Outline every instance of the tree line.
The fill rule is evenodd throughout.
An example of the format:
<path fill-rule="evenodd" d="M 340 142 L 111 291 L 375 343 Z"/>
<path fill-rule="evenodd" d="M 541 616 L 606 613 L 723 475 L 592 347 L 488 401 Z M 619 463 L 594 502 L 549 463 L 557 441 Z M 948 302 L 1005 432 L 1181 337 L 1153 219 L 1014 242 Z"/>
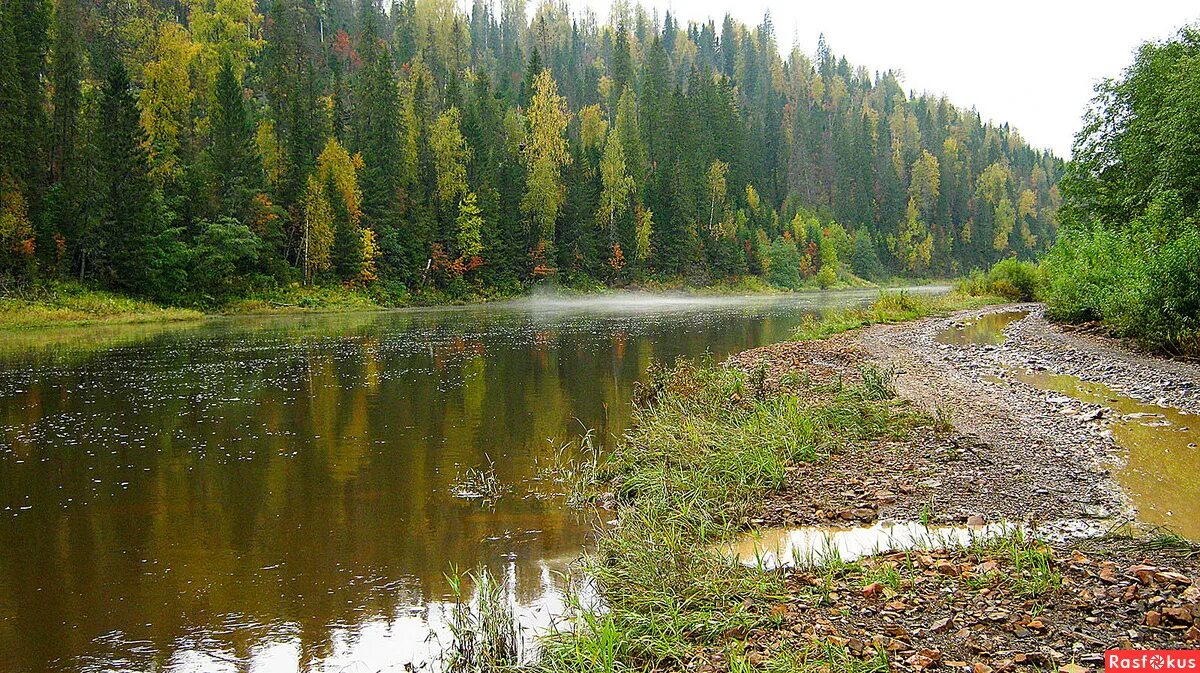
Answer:
<path fill-rule="evenodd" d="M 825 286 L 849 272 L 865 278 L 958 274 L 1012 256 L 1032 259 L 1054 242 L 1062 161 L 1027 144 L 1015 131 L 936 96 L 906 92 L 897 71 L 871 73 L 834 55 L 823 39 L 812 56 L 794 47 L 783 57 L 769 16 L 754 27 L 730 19 L 689 23 L 617 0 L 607 23 L 547 0 L 529 12 L 523 0 L 478 1 L 465 13 L 454 0 L 259 0 L 3 0 L 0 31 L 0 273 L 12 279 L 69 278 L 166 301 L 206 303 L 280 283 L 337 283 L 381 289 L 394 297 L 425 290 L 513 289 L 539 281 L 621 283 L 668 276 L 697 284 L 752 274 L 789 288 L 814 280 Z"/>

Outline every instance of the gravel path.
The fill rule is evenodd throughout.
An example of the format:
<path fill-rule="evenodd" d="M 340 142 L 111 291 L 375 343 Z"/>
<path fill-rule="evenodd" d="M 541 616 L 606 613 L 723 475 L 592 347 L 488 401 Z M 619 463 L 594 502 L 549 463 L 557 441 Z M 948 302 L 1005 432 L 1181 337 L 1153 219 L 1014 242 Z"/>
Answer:
<path fill-rule="evenodd" d="M 1173 406 L 1188 412 L 1200 412 L 1200 367 L 1193 363 L 1161 359 L 1134 352 L 1109 339 L 1065 330 L 1045 320 L 1040 304 L 998 306 L 910 323 L 876 326 L 852 335 L 852 342 L 878 365 L 896 367 L 896 385 L 900 394 L 930 411 L 951 414 L 956 431 L 978 441 L 971 449 L 986 472 L 986 498 L 971 497 L 949 483 L 940 495 L 959 510 L 977 508 L 986 517 L 1005 514 L 1003 503 L 1021 502 L 1032 514 L 1049 509 L 1065 519 L 1115 519 L 1133 515 L 1131 505 L 1110 477 L 1110 467 L 1120 463 L 1125 452 L 1114 443 L 1102 408 L 1035 388 L 1010 376 L 1014 369 L 1071 375 L 1100 384 L 1145 403 Z M 945 330 L 985 314 L 1018 310 L 1029 314 L 1004 328 L 1005 342 L 995 345 L 947 345 L 935 338 Z M 969 468 L 951 471 L 952 482 L 979 477 Z"/>

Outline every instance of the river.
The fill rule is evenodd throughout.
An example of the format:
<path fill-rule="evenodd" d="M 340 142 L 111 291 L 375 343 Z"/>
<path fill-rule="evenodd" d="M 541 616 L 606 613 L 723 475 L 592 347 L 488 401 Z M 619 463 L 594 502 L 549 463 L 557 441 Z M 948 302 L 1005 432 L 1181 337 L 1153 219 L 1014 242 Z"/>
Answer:
<path fill-rule="evenodd" d="M 579 299 L 535 298 L 493 305 L 360 314 L 224 319 L 188 326 L 111 326 L 0 335 L 0 670 L 32 672 L 127 670 L 292 672 L 402 670 L 406 662 L 427 660 L 438 645 L 428 634 L 444 630 L 448 571 L 485 566 L 499 577 L 524 624 L 542 624 L 563 605 L 560 575 L 579 555 L 600 517 L 568 508 L 542 473 L 560 447 L 590 428 L 602 446 L 626 428 L 633 386 L 651 362 L 709 353 L 715 358 L 785 338 L 804 316 L 823 309 L 870 301 L 878 292 L 863 290 L 776 296 L 700 298 L 627 295 Z M 472 497 L 464 482 L 472 469 L 495 475 L 502 494 L 493 501 Z"/>

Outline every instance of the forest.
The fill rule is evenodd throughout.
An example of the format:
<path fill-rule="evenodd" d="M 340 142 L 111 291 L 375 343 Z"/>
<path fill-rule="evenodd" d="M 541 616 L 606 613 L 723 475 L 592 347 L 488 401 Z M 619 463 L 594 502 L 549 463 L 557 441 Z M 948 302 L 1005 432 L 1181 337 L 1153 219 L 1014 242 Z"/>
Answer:
<path fill-rule="evenodd" d="M 0 31 L 0 274 L 10 286 L 60 279 L 169 303 L 208 306 L 263 288 L 300 284 L 360 288 L 393 301 L 432 291 L 451 297 L 514 292 L 537 283 L 624 286 L 655 278 L 698 285 L 753 276 L 777 287 L 825 286 L 858 279 L 952 277 L 1011 257 L 1037 259 L 1055 240 L 1064 163 L 1052 154 L 1029 146 L 1015 130 L 938 96 L 905 91 L 902 72 L 854 66 L 822 41 L 812 55 L 795 46 L 784 57 L 769 14 L 755 27 L 730 19 L 689 22 L 619 0 L 607 20 L 549 1 L 528 8 L 523 0 L 475 1 L 468 14 L 452 0 L 361 1 L 269 0 L 4 0 Z"/>

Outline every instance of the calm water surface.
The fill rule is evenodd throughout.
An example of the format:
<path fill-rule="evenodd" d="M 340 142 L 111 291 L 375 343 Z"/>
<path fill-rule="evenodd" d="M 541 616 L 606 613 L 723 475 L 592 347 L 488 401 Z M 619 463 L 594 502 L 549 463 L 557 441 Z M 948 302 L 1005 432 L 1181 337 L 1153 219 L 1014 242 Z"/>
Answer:
<path fill-rule="evenodd" d="M 95 328 L 0 335 L 0 671 L 248 671 L 259 672 L 403 670 L 405 662 L 428 660 L 446 609 L 446 571 L 484 565 L 501 578 L 524 623 L 543 624 L 562 604 L 559 576 L 585 546 L 597 516 L 568 509 L 539 475 L 558 447 L 589 427 L 605 442 L 626 428 L 632 386 L 651 361 L 710 352 L 716 357 L 781 339 L 809 312 L 873 299 L 873 290 L 778 297 L 669 299 L 633 295 L 594 300 L 539 299 L 482 307 L 367 314 L 226 320 L 196 326 Z M 458 487 L 467 470 L 491 465 L 507 492 L 494 504 L 461 497 Z"/>

